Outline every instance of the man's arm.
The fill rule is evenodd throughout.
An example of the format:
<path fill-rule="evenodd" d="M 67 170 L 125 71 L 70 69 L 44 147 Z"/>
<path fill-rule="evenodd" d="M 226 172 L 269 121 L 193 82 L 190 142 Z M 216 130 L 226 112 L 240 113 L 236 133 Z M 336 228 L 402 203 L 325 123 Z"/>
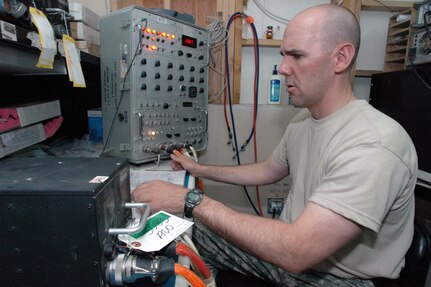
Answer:
<path fill-rule="evenodd" d="M 310 202 L 298 219 L 292 225 L 284 222 L 237 212 L 212 199 L 205 197 L 201 204 L 194 209 L 194 216 L 211 229 L 233 244 L 255 256 L 278 266 L 290 272 L 298 273 L 308 269 L 331 255 L 361 233 L 361 227 L 355 223 L 325 208 Z"/>
<path fill-rule="evenodd" d="M 272 156 L 262 162 L 242 165 L 238 166 L 222 166 L 198 164 L 193 160 L 184 155 L 180 157 L 171 154 L 174 168 L 179 169 L 183 168 L 196 177 L 201 177 L 217 181 L 239 185 L 262 185 L 277 182 L 289 174 L 289 171 L 287 167 L 281 165 L 274 160 Z"/>
<path fill-rule="evenodd" d="M 193 211 L 194 216 L 211 229 L 230 242 L 256 256 L 291 272 L 301 272 L 320 262 L 335 252 L 361 233 L 361 227 L 355 223 L 333 212 L 314 203 L 309 203 L 301 215 L 291 224 L 280 221 L 237 212 L 204 195 L 203 201 Z M 183 187 L 162 181 L 153 181 L 138 186 L 133 193 L 134 202 L 145 202 L 151 205 L 153 213 L 162 210 L 175 214 L 182 213 L 184 208 L 184 197 L 188 190 Z"/>

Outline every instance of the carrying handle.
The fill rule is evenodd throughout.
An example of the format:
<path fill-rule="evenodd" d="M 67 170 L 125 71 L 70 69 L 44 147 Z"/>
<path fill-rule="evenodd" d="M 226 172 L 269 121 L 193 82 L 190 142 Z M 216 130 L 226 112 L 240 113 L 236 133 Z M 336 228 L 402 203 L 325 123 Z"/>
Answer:
<path fill-rule="evenodd" d="M 139 209 L 145 208 L 144 212 L 142 215 L 138 226 L 129 228 L 109 228 L 107 232 L 111 235 L 120 234 L 128 234 L 135 233 L 143 229 L 144 228 L 151 210 L 150 206 L 146 203 L 125 203 L 125 208 L 131 208 L 129 209 L 136 208 L 141 208 Z"/>

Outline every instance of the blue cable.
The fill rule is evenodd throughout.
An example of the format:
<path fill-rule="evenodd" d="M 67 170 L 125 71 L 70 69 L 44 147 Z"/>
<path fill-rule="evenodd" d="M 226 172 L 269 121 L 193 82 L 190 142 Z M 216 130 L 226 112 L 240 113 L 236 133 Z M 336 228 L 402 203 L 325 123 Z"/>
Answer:
<path fill-rule="evenodd" d="M 225 59 L 226 65 L 225 70 L 226 68 L 227 86 L 229 99 L 229 103 L 232 126 L 234 143 L 234 144 L 237 161 L 238 165 L 241 165 L 240 158 L 238 150 L 237 138 L 236 133 L 236 129 L 234 119 L 232 104 L 232 100 L 230 84 L 230 74 L 229 70 L 228 51 L 228 47 L 229 46 L 225 45 Z M 238 15 L 244 15 L 243 13 L 237 12 L 233 14 L 232 14 L 228 21 L 226 29 L 226 37 L 228 37 L 228 31 L 231 24 L 234 18 Z M 259 211 L 256 208 L 248 193 L 246 186 L 243 186 L 246 195 L 252 207 L 257 215 L 260 215 Z"/>
<path fill-rule="evenodd" d="M 259 76 L 260 66 L 259 45 L 257 32 L 254 23 L 251 23 L 251 26 L 252 30 L 256 43 L 256 49 L 257 57 L 256 64 L 257 76 L 255 84 L 255 91 L 256 89 L 255 100 L 256 104 L 255 109 L 256 119 L 253 120 L 257 121 L 258 102 Z M 251 132 L 248 138 L 241 147 L 241 151 L 244 151 L 246 147 L 252 138 L 254 134 L 254 128 L 252 128 Z M 253 125 L 254 127 L 254 122 Z"/>

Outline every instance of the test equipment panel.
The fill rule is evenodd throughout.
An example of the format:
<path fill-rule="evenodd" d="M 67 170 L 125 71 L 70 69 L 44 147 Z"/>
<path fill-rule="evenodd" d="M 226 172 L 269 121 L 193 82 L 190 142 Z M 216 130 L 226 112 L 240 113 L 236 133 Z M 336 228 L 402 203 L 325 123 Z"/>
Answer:
<path fill-rule="evenodd" d="M 190 145 L 197 151 L 204 150 L 207 145 L 209 37 L 209 32 L 205 29 L 185 21 L 148 9 L 136 6 L 131 6 L 101 17 L 101 65 L 103 130 L 107 156 L 126 157 L 133 163 L 142 163 L 155 160 L 159 157 L 168 157 L 169 151 L 173 148 Z"/>

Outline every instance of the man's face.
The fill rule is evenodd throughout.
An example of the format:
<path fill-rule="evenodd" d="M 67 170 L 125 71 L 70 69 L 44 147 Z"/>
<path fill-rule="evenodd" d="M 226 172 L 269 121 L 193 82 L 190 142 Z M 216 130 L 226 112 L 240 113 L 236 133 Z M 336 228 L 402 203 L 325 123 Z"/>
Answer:
<path fill-rule="evenodd" d="M 285 76 L 286 88 L 291 96 L 291 102 L 294 106 L 301 107 L 311 107 L 317 105 L 323 97 L 325 92 L 330 85 L 332 75 L 331 70 L 331 52 L 324 49 L 321 44 L 323 40 L 320 32 L 319 21 L 314 17 L 303 17 L 299 16 L 292 21 L 285 30 L 281 47 L 281 52 L 283 59 L 280 65 L 279 73 Z"/>

